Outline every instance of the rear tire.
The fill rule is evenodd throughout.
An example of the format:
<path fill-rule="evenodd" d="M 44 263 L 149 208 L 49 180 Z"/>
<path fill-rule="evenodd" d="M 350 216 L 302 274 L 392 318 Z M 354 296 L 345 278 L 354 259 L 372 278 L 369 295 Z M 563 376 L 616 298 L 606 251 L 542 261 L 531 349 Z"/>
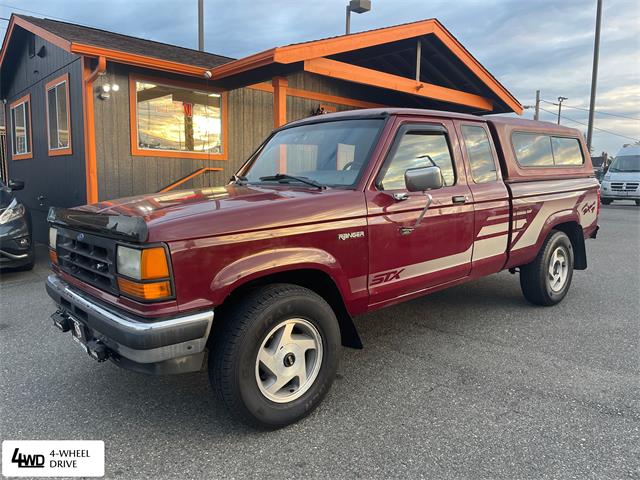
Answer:
<path fill-rule="evenodd" d="M 216 394 L 234 416 L 254 427 L 272 429 L 283 427 L 301 419 L 313 411 L 329 390 L 337 371 L 340 351 L 340 329 L 334 312 L 324 299 L 310 290 L 299 286 L 287 284 L 273 284 L 249 292 L 239 301 L 225 310 L 222 327 L 216 332 L 209 359 L 209 377 Z"/>
<path fill-rule="evenodd" d="M 561 231 L 553 230 L 544 242 L 535 260 L 529 264 L 520 267 L 520 282 L 522 291 L 526 299 L 532 304 L 544 306 L 549 306 L 557 304 L 566 296 L 571 283 L 574 264 L 574 255 L 572 245 L 567 235 Z"/>
<path fill-rule="evenodd" d="M 609 205 L 614 201 L 611 199 L 603 199 L 605 198 L 601 199 L 601 203 L 604 205 Z"/>

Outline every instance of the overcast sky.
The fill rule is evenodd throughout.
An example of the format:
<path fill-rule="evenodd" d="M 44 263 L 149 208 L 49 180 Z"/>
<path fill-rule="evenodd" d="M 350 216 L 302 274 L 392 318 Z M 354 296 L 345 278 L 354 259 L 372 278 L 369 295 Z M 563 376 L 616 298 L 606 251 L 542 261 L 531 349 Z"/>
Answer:
<path fill-rule="evenodd" d="M 534 103 L 536 89 L 541 89 L 543 100 L 554 101 L 560 95 L 568 97 L 565 106 L 588 108 L 589 101 L 596 5 L 596 0 L 457 0 L 372 0 L 372 12 L 352 16 L 352 32 L 434 17 L 439 19 L 487 69 L 491 72 L 526 106 Z M 233 57 L 240 57 L 276 46 L 341 34 L 344 30 L 345 0 L 205 0 L 206 50 Z M 12 11 L 60 19 L 197 49 L 197 0 L 0 0 L 0 17 L 8 17 Z M 604 0 L 603 24 L 596 110 L 633 118 L 596 114 L 595 127 L 640 140 L 640 0 Z M 600 131 L 594 131 L 594 147 L 596 154 L 605 149 L 612 155 L 624 144 L 634 141 Z M 587 111 L 563 107 L 564 124 L 579 128 L 586 133 L 586 127 L 570 120 L 587 123 Z M 555 121 L 555 114 L 542 112 L 542 119 Z M 542 108 L 556 113 L 556 106 L 543 102 Z M 525 110 L 525 117 L 532 118 L 532 110 Z M 7 22 L 0 21 L 3 36 Z"/>

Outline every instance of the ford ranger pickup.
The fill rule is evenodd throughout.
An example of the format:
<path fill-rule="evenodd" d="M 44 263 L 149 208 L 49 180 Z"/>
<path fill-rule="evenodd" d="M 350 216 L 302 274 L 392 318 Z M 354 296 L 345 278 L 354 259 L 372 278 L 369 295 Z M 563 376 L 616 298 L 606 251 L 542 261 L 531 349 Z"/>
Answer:
<path fill-rule="evenodd" d="M 58 307 L 52 322 L 97 361 L 110 360 L 124 368 L 155 374 L 191 372 L 207 368 L 214 391 L 238 418 L 261 428 L 278 428 L 302 418 L 317 406 L 329 389 L 336 373 L 341 346 L 363 347 L 352 317 L 505 270 L 518 274 L 523 295 L 534 306 L 556 305 L 567 295 L 574 271 L 587 269 L 585 239 L 597 236 L 600 192 L 585 143 L 579 131 L 545 122 L 413 109 L 372 109 L 324 115 L 293 122 L 273 132 L 224 187 L 166 192 L 103 202 L 71 209 L 51 209 L 49 244 L 53 272 L 46 281 L 46 289 Z"/>

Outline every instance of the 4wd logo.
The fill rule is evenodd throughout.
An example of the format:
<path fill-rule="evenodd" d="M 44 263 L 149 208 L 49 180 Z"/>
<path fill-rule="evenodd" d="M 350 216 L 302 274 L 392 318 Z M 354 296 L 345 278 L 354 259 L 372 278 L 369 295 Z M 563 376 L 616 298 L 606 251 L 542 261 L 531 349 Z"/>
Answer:
<path fill-rule="evenodd" d="M 405 269 L 396 270 L 374 275 L 370 283 L 371 286 L 379 285 L 380 284 L 389 282 L 395 280 L 399 280 L 402 273 Z"/>
<path fill-rule="evenodd" d="M 596 208 L 596 202 L 592 202 L 591 204 L 584 204 L 584 206 L 582 208 L 582 212 L 584 215 L 594 212 Z"/>
<path fill-rule="evenodd" d="M 44 468 L 45 463 L 45 459 L 44 455 L 38 454 L 23 454 L 19 452 L 19 448 L 15 448 L 11 461 L 13 463 L 17 463 L 19 468 Z"/>

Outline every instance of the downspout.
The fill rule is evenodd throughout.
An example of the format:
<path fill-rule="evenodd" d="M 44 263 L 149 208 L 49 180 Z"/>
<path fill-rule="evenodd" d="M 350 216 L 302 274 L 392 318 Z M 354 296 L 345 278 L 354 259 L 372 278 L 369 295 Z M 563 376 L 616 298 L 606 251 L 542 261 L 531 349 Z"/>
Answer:
<path fill-rule="evenodd" d="M 98 200 L 98 188 L 95 128 L 94 98 L 93 83 L 95 79 L 106 71 L 106 58 L 103 56 L 99 56 L 97 66 L 92 71 L 89 65 L 87 57 L 83 57 L 83 73 L 84 123 L 85 145 L 86 185 L 86 203 L 96 203 Z"/>

